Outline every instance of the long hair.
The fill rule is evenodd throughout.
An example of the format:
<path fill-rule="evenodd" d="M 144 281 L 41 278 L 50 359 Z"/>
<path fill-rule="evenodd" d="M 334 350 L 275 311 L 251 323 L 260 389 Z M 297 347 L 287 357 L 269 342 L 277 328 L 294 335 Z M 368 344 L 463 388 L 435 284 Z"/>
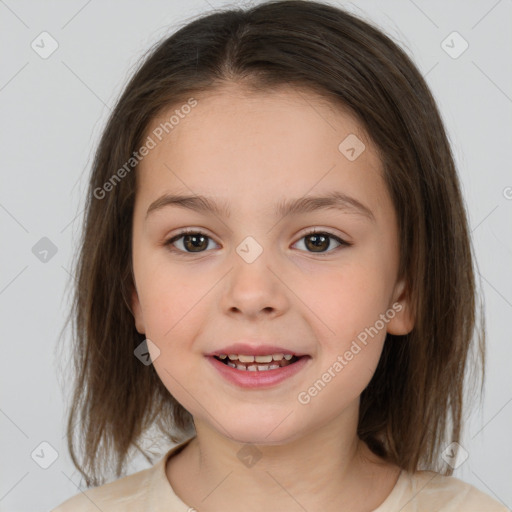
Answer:
<path fill-rule="evenodd" d="M 69 452 L 88 487 L 102 484 L 110 463 L 117 477 L 122 474 L 130 449 L 136 448 L 152 462 L 139 443 L 153 425 L 171 442 L 178 442 L 193 434 L 192 416 L 167 391 L 152 365 L 143 365 L 133 354 L 145 337 L 136 331 L 130 304 L 133 281 L 131 251 L 132 220 L 136 187 L 137 154 L 151 121 L 166 109 L 190 102 L 190 98 L 234 82 L 261 91 L 271 91 L 281 85 L 292 85 L 321 95 L 352 113 L 377 147 L 384 171 L 385 181 L 397 214 L 400 245 L 399 278 L 406 277 L 416 325 L 405 337 L 388 334 L 375 375 L 361 396 L 358 435 L 376 454 L 406 470 L 430 469 L 451 475 L 451 467 L 440 467 L 440 453 L 447 444 L 460 440 L 463 415 L 464 382 L 473 345 L 481 363 L 483 387 L 485 326 L 476 327 L 476 298 L 474 262 L 466 212 L 450 146 L 440 114 L 426 82 L 406 53 L 377 27 L 341 9 L 315 1 L 289 0 L 266 2 L 247 9 L 218 10 L 194 19 L 148 51 L 120 96 L 110 116 L 94 156 L 76 268 L 76 284 L 70 316 L 73 321 L 73 369 L 75 373 L 67 430 Z M 76 430 L 83 457 L 76 450 L 74 436 Z"/>

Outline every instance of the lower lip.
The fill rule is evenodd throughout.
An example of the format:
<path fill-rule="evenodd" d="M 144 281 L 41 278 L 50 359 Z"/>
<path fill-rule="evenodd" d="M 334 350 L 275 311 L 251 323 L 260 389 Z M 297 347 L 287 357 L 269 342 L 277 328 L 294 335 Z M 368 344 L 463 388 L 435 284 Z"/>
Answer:
<path fill-rule="evenodd" d="M 274 386 L 300 372 L 311 358 L 305 355 L 295 362 L 286 366 L 277 369 L 262 371 L 239 370 L 221 362 L 212 356 L 206 357 L 225 379 L 232 383 L 244 388 L 262 388 Z"/>

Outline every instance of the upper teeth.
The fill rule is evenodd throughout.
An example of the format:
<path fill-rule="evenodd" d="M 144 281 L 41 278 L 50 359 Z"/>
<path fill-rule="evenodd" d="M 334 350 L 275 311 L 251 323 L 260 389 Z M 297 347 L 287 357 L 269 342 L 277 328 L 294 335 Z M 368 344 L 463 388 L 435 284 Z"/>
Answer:
<path fill-rule="evenodd" d="M 293 356 L 290 354 L 286 354 L 278 353 L 280 354 L 262 355 L 258 356 L 248 355 L 231 354 L 227 355 L 225 354 L 221 354 L 218 356 L 220 359 L 224 359 L 228 356 L 230 360 L 238 360 L 239 362 L 248 363 L 254 362 L 261 363 L 269 363 L 273 360 L 275 361 L 279 361 L 283 359 L 287 360 L 291 360 Z"/>

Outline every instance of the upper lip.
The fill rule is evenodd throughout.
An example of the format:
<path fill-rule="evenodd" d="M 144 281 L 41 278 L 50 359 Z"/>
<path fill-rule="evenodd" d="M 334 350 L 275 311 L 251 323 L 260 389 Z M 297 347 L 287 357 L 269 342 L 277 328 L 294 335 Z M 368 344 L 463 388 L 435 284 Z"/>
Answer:
<path fill-rule="evenodd" d="M 299 357 L 307 354 L 302 353 L 279 346 L 261 343 L 248 344 L 246 343 L 235 343 L 218 350 L 205 354 L 208 356 L 218 356 L 222 354 L 229 355 L 229 354 L 258 356 L 276 354 L 290 354 Z"/>

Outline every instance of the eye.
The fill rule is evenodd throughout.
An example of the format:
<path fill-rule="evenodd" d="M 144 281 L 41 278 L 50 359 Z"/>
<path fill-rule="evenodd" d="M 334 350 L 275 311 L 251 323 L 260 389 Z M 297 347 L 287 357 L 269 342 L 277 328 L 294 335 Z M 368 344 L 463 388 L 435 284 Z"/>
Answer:
<path fill-rule="evenodd" d="M 196 230 L 186 230 L 165 242 L 165 245 L 168 246 L 171 251 L 185 253 L 196 253 L 203 252 L 208 246 L 208 240 L 213 241 L 208 235 Z M 184 249 L 178 248 L 173 245 L 178 242 L 182 242 Z"/>
<path fill-rule="evenodd" d="M 353 244 L 346 242 L 337 236 L 329 232 L 312 230 L 314 231 L 306 233 L 300 240 L 306 239 L 305 245 L 309 250 L 310 248 L 312 253 L 320 253 L 333 252 L 341 246 L 349 246 Z M 332 251 L 327 251 L 331 244 L 330 239 L 336 240 L 334 241 L 339 245 Z"/>
<path fill-rule="evenodd" d="M 209 236 L 198 230 L 184 230 L 164 243 L 173 252 L 189 254 L 204 252 L 208 247 L 210 241 L 214 242 Z M 352 245 L 333 234 L 329 232 L 314 230 L 305 234 L 300 240 L 304 239 L 308 240 L 305 245 L 313 253 L 319 254 L 333 251 L 326 251 L 331 245 L 331 238 L 339 245 L 333 249 L 335 250 L 341 246 L 348 246 Z M 175 246 L 179 241 L 182 244 L 183 248 Z"/>

